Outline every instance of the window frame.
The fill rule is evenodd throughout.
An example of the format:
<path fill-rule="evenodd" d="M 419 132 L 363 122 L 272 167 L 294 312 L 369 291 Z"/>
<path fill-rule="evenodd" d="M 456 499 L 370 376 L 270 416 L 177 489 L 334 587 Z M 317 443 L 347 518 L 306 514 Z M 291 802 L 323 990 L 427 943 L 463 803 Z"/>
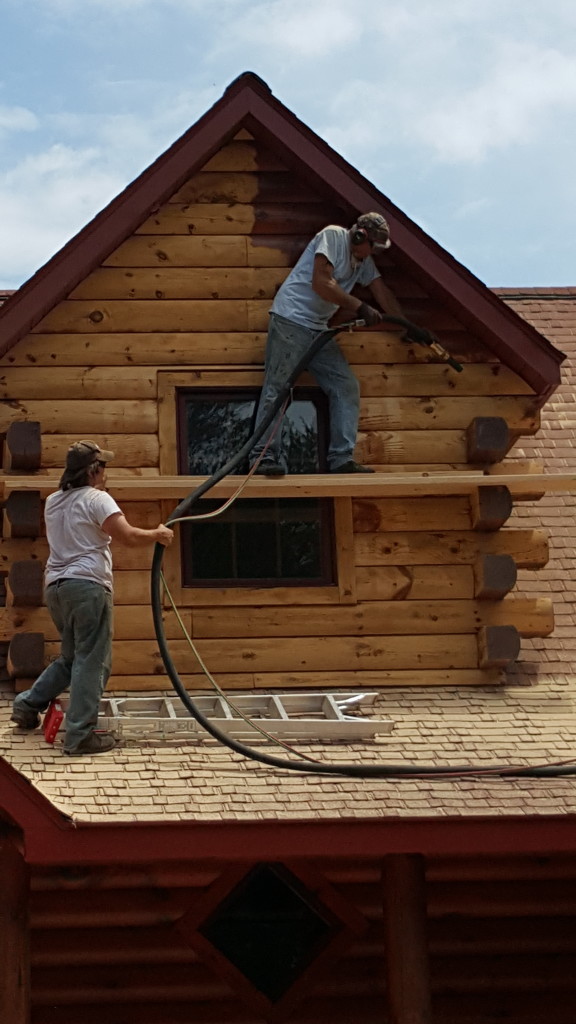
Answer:
<path fill-rule="evenodd" d="M 183 587 L 270 588 L 275 586 L 304 587 L 334 586 L 336 577 L 336 567 L 334 547 L 333 505 L 329 498 L 309 498 L 303 500 L 314 503 L 314 520 L 320 524 L 321 534 L 317 550 L 319 562 L 318 573 L 314 578 L 281 576 L 258 577 L 232 576 L 213 579 L 193 576 L 193 562 L 192 551 L 187 552 L 181 535 L 181 558 Z M 320 472 L 327 472 L 325 454 L 328 444 L 328 402 L 326 396 L 317 388 L 304 386 L 295 387 L 295 400 L 313 403 L 316 409 L 318 432 Z M 186 426 L 186 413 L 188 402 L 203 398 L 198 388 L 177 388 L 176 393 L 179 474 L 186 475 L 188 432 Z M 256 411 L 259 389 L 245 387 L 241 388 L 206 388 L 214 402 L 226 403 L 239 399 L 254 403 L 253 416 Z M 277 542 L 279 525 L 278 517 L 283 515 L 279 504 L 290 503 L 290 498 L 270 498 L 251 499 L 275 503 L 270 509 L 269 518 L 263 513 L 262 524 L 273 524 Z M 252 500 L 248 497 L 238 499 L 242 502 Z M 240 514 L 238 525 L 243 521 Z M 216 505 L 222 504 L 216 498 Z"/>
<path fill-rule="evenodd" d="M 166 550 L 164 561 L 164 575 L 177 606 L 255 605 L 355 604 L 356 597 L 352 499 L 347 497 L 328 498 L 333 504 L 334 583 L 295 585 L 289 583 L 270 586 L 264 582 L 256 586 L 233 585 L 229 586 L 215 585 L 183 586 L 179 540 Z M 188 369 L 158 372 L 159 446 L 159 469 L 162 476 L 179 476 L 178 441 L 178 391 L 201 388 L 229 390 L 261 387 L 262 376 L 259 370 Z M 162 519 L 166 523 L 178 503 L 166 500 L 161 502 Z M 305 385 L 314 386 L 310 377 Z"/>

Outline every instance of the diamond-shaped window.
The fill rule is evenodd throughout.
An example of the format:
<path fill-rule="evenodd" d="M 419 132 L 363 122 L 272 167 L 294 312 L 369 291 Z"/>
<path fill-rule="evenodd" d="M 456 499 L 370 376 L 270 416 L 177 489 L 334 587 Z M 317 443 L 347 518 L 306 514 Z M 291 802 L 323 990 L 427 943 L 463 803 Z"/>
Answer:
<path fill-rule="evenodd" d="M 292 873 L 282 866 L 269 864 L 256 867 L 230 893 L 198 930 L 259 991 L 274 1003 L 279 1000 L 325 947 L 339 926 L 332 913 L 317 900 Z"/>

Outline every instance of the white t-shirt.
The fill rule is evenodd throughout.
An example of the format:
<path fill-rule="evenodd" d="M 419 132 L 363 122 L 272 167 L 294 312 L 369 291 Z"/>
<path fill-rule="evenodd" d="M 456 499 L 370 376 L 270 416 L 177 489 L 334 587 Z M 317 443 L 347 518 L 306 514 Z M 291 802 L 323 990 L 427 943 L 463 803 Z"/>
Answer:
<path fill-rule="evenodd" d="M 323 330 L 339 306 L 321 298 L 312 288 L 315 255 L 324 255 L 333 267 L 333 277 L 343 290 L 350 294 L 355 284 L 367 286 L 380 276 L 371 256 L 359 261 L 352 258 L 350 234 L 347 229 L 336 225 L 328 225 L 313 238 L 277 293 L 270 312 L 313 330 Z"/>
<path fill-rule="evenodd" d="M 100 527 L 111 514 L 122 512 L 115 500 L 105 491 L 88 486 L 65 491 L 60 490 L 48 496 L 45 505 L 45 518 L 47 535 L 50 551 L 45 570 L 45 586 L 62 578 L 81 578 L 91 580 L 103 585 L 111 591 L 113 586 L 112 559 L 110 548 L 111 537 Z"/>

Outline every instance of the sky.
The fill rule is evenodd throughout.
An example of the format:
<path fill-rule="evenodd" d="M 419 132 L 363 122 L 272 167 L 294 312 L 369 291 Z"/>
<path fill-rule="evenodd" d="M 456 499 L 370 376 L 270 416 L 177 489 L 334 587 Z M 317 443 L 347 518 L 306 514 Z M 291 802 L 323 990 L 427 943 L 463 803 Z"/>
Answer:
<path fill-rule="evenodd" d="M 576 0 L 212 0 L 3 0 L 0 34 L 0 288 L 18 288 L 104 206 L 195 122 L 242 72 L 253 71 L 267 83 L 275 96 L 379 188 L 389 199 L 488 286 L 576 286 Z"/>

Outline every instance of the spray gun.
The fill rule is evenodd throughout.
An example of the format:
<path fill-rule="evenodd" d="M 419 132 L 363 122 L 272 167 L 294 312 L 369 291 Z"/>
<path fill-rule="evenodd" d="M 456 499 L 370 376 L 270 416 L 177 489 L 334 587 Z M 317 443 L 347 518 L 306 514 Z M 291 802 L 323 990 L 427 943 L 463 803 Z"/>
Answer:
<path fill-rule="evenodd" d="M 440 343 L 437 337 L 430 331 L 417 325 L 402 317 L 385 314 L 380 314 L 380 322 L 389 323 L 403 327 L 404 331 L 401 337 L 404 342 L 418 344 L 428 348 L 435 354 L 437 358 L 451 366 L 456 372 L 462 372 L 463 366 L 453 358 L 450 354 Z M 355 322 L 359 326 L 366 325 L 366 320 L 360 320 Z"/>

